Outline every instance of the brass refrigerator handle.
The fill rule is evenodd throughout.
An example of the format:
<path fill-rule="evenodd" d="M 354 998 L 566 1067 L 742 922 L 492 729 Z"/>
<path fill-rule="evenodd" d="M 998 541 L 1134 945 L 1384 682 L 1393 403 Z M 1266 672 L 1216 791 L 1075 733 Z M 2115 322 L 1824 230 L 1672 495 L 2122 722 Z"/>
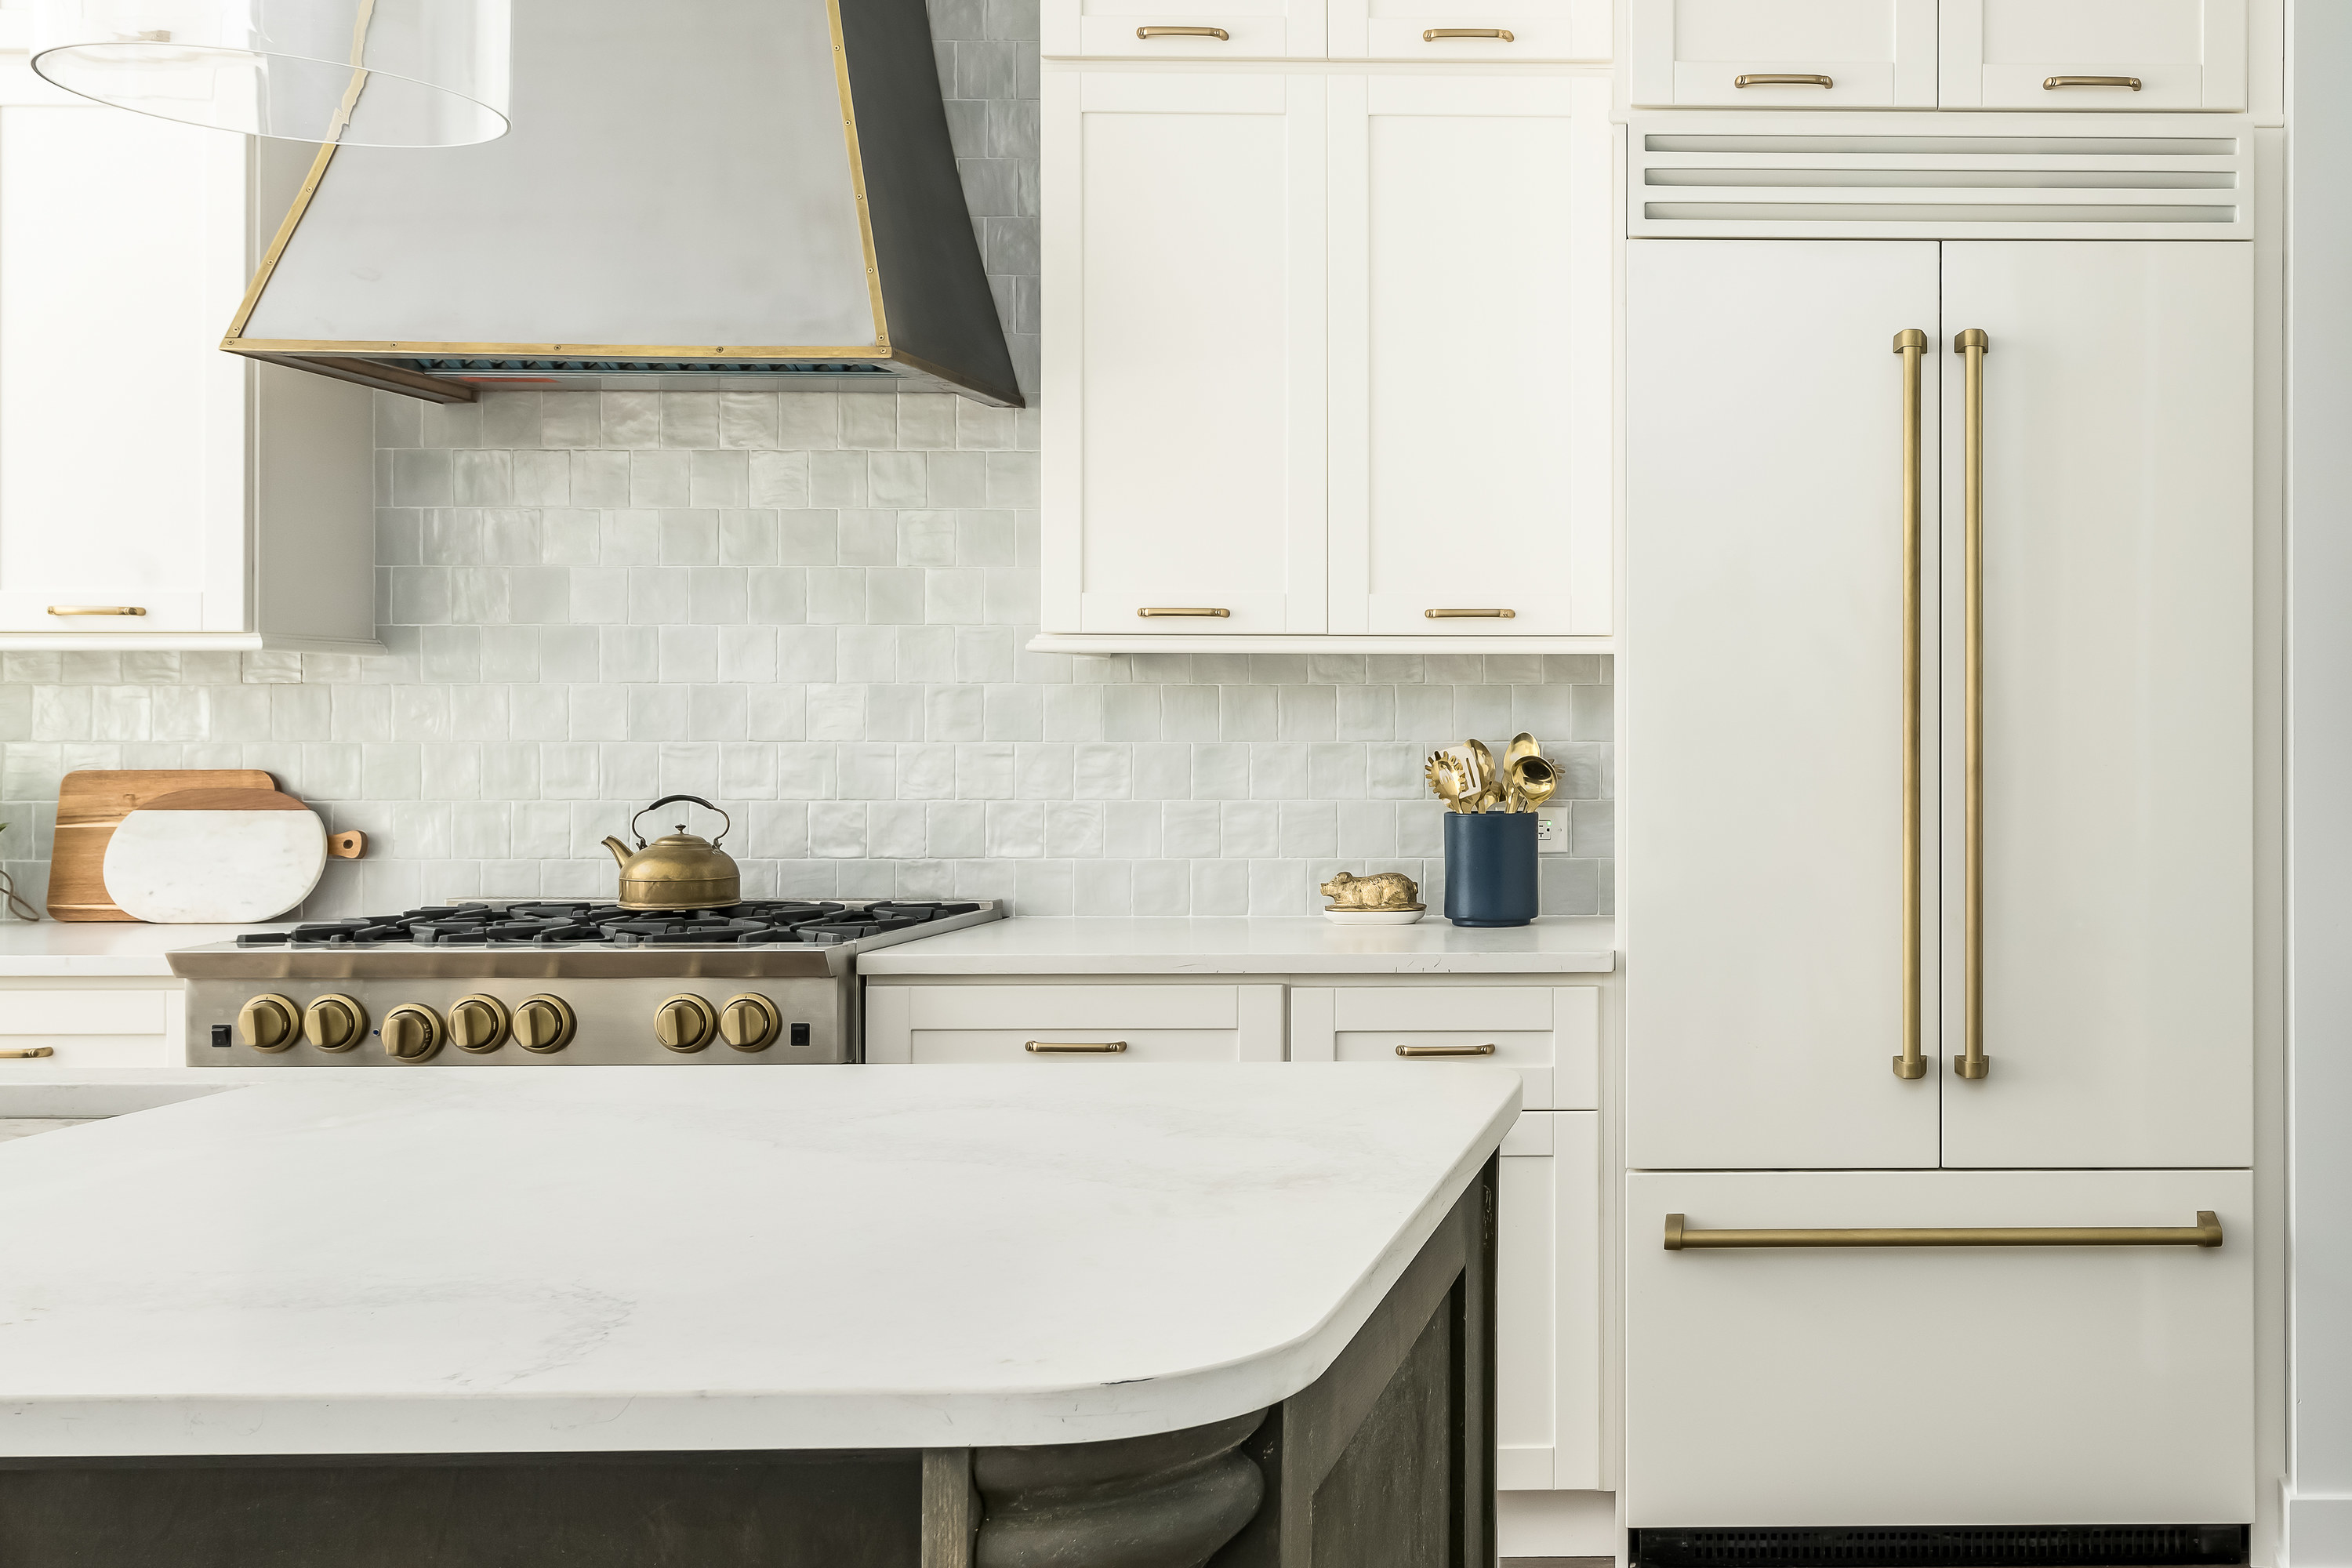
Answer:
<path fill-rule="evenodd" d="M 1515 34 L 1508 28 L 1426 28 L 1423 35 L 1424 43 L 1447 39 L 1486 39 L 1515 43 Z"/>
<path fill-rule="evenodd" d="M 1136 613 L 1140 618 L 1191 617 L 1230 618 L 1231 610 L 1220 607 L 1139 607 Z"/>
<path fill-rule="evenodd" d="M 1788 85 L 1817 86 L 1825 89 L 1833 89 L 1833 79 L 1826 75 L 1775 73 L 1749 73 L 1734 77 L 1734 88 L 1742 89 L 1754 86 Z"/>
<path fill-rule="evenodd" d="M 1964 546 L 1965 563 L 1964 1054 L 1953 1068 L 1961 1079 L 1979 1080 L 1990 1073 L 1983 1036 L 1984 812 L 1983 767 L 1983 499 L 1984 485 L 1983 363 L 1990 339 L 1981 329 L 1968 329 L 1957 334 L 1953 345 L 1965 361 Z"/>
<path fill-rule="evenodd" d="M 1031 1040 L 1024 1043 L 1024 1051 L 1034 1054 L 1117 1054 L 1125 1052 L 1129 1048 L 1126 1041 L 1087 1042 L 1067 1042 Z"/>
<path fill-rule="evenodd" d="M 1964 1247 L 2076 1247 L 2189 1246 L 2210 1249 L 2223 1246 L 2223 1231 L 2215 1211 L 2200 1210 L 2193 1227 L 2105 1227 L 2071 1226 L 1699 1230 L 1688 1228 L 1684 1214 L 1665 1215 L 1664 1247 L 1664 1250 Z"/>
<path fill-rule="evenodd" d="M 1922 487 L 1922 371 L 1928 338 L 1922 329 L 1907 329 L 1895 335 L 1892 351 L 1902 357 L 1902 580 L 1903 613 L 1902 689 L 1903 692 L 1902 949 L 1902 1052 L 1892 1060 L 1895 1076 L 1905 1080 L 1920 1080 L 1927 1073 L 1921 1041 L 1921 722 L 1920 614 Z"/>
<path fill-rule="evenodd" d="M 2126 88 L 2136 92 L 2143 89 L 2142 79 L 2129 76 L 2053 75 L 2045 79 L 2042 86 L 2045 91 L 2072 87 Z"/>
<path fill-rule="evenodd" d="M 1394 1047 L 1396 1055 L 1401 1058 L 1412 1058 L 1459 1057 L 1486 1057 L 1496 1054 L 1498 1047 L 1492 1043 L 1471 1046 L 1429 1046 L 1400 1045 Z"/>
<path fill-rule="evenodd" d="M 1213 26 L 1145 26 L 1137 27 L 1137 37 L 1140 39 L 1166 37 L 1209 37 L 1221 41 L 1230 41 L 1230 33 L 1223 28 Z"/>

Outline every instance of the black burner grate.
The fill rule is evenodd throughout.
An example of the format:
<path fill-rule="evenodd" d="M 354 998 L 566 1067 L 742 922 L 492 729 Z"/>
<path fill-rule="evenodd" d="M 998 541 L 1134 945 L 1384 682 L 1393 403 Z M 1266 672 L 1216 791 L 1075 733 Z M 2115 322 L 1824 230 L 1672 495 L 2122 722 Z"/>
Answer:
<path fill-rule="evenodd" d="M 2248 1526 L 2233 1525 L 2158 1525 L 1696 1529 L 1643 1528 L 1628 1531 L 1631 1568 L 2237 1568 L 2249 1561 Z"/>
<path fill-rule="evenodd" d="M 709 910 L 648 912 L 583 902 L 542 901 L 494 907 L 485 903 L 423 907 L 394 914 L 300 924 L 289 932 L 246 932 L 236 939 L 239 947 L 367 947 L 397 944 L 436 946 L 578 946 L 835 944 L 979 910 L 979 903 L 889 902 L 856 907 L 832 901 L 761 900 Z"/>

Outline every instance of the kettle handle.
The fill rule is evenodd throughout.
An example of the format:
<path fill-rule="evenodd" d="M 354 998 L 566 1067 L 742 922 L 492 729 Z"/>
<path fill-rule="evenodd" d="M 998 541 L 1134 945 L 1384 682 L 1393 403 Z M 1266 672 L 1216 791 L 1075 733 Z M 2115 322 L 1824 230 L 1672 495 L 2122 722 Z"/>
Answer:
<path fill-rule="evenodd" d="M 694 804 L 720 815 L 725 824 L 720 833 L 710 841 L 714 848 L 731 830 L 731 816 L 721 808 L 702 798 L 689 795 L 679 794 L 662 797 L 642 809 L 631 819 L 630 829 L 632 835 L 637 837 L 641 847 L 645 842 L 642 835 L 637 832 L 636 823 L 645 815 L 664 805 L 681 802 Z"/>

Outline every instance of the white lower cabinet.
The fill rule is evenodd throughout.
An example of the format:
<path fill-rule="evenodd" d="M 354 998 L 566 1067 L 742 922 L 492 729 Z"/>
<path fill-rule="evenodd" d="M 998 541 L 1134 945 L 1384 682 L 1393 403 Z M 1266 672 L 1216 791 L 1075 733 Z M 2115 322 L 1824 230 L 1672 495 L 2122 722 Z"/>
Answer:
<path fill-rule="evenodd" d="M 1412 1060 L 1433 1070 L 1469 1064 L 1503 1065 L 1520 1071 L 1526 1109 L 1597 1109 L 1599 1102 L 1600 1010 L 1598 987 L 1517 986 L 1442 987 L 1365 984 L 1334 987 L 1292 988 L 1290 1057 L 1295 1060 Z"/>
<path fill-rule="evenodd" d="M 1505 1490 L 1593 1489 L 1601 1486 L 1601 1261 L 1599 1114 L 1593 1111 L 1523 1113 L 1500 1149 L 1496 1311 L 1497 1408 L 1497 1489 Z"/>
<path fill-rule="evenodd" d="M 0 1052 L 47 1051 L 48 1055 L 0 1057 L 0 1088 L 5 1088 L 10 1068 L 177 1068 L 184 1059 L 184 986 L 177 980 L 91 982 L 39 978 L 0 983 Z"/>
<path fill-rule="evenodd" d="M 1146 1062 L 1278 1061 L 1283 1058 L 1282 985 L 1118 985 L 1045 984 L 992 986 L 869 986 L 866 1010 L 866 1059 L 877 1063 L 966 1063 L 1028 1061 L 1045 1070 L 1070 1065 Z"/>
<path fill-rule="evenodd" d="M 2241 1523 L 2253 1518 L 2252 1179 L 2246 1170 L 2023 1172 L 1638 1173 L 1627 1176 L 1625 1510 L 1630 1525 L 1708 1526 Z M 1945 1246 L 1664 1249 L 1668 1215 L 1693 1229 L 2004 1226 L 2191 1226 L 2200 1209 L 2219 1215 L 2221 1246 L 2000 1247 Z"/>

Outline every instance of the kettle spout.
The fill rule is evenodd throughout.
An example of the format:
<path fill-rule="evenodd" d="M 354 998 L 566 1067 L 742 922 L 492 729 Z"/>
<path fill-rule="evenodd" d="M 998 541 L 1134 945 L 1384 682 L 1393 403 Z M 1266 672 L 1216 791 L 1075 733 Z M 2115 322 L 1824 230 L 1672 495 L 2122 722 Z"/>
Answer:
<path fill-rule="evenodd" d="M 609 836 L 602 840 L 603 846 L 612 853 L 617 864 L 625 868 L 634 851 L 620 838 Z"/>

